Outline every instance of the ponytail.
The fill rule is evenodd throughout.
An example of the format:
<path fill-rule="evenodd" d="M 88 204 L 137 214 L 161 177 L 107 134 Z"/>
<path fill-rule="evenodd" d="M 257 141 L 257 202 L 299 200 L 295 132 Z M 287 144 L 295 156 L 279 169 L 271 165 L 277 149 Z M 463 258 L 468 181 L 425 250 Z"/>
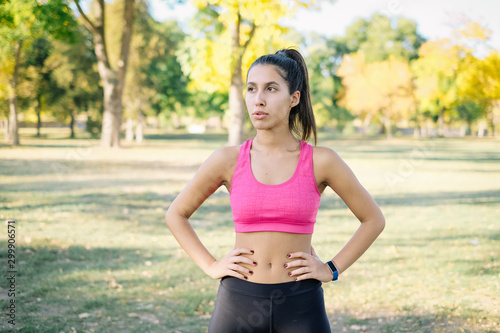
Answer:
<path fill-rule="evenodd" d="M 288 84 L 289 93 L 292 94 L 296 91 L 300 91 L 300 102 L 290 110 L 289 121 L 289 130 L 303 141 L 308 141 L 313 136 L 315 146 L 317 142 L 317 130 L 313 111 L 311 101 L 308 72 L 305 61 L 301 54 L 295 49 L 288 48 L 280 50 L 273 54 L 261 56 L 251 66 L 249 70 L 254 66 L 259 64 L 275 66 L 278 72 Z"/>

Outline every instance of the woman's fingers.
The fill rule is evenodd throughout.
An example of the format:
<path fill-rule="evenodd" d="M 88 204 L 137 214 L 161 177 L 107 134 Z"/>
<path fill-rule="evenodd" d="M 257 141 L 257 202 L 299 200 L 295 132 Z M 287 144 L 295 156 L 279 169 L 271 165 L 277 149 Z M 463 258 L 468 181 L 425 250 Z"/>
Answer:
<path fill-rule="evenodd" d="M 235 263 L 243 263 L 256 266 L 254 265 L 258 264 L 253 260 L 244 255 L 253 255 L 254 251 L 250 249 L 241 248 L 237 248 L 232 250 L 231 250 L 226 257 L 230 257 L 232 262 Z"/>
<path fill-rule="evenodd" d="M 223 275 L 227 275 L 236 277 L 242 279 L 247 279 L 247 275 L 252 275 L 254 271 L 240 264 L 246 264 L 252 266 L 256 266 L 257 262 L 245 256 L 254 254 L 254 250 L 243 248 L 235 248 L 230 251 L 226 256 L 219 261 L 219 263 L 225 271 Z"/>
<path fill-rule="evenodd" d="M 230 251 L 230 253 L 234 253 L 236 255 L 247 254 L 251 255 L 254 254 L 254 251 L 250 249 L 242 248 L 234 248 L 234 249 Z"/>
<path fill-rule="evenodd" d="M 308 279 L 316 279 L 324 282 L 329 281 L 328 273 L 325 269 L 325 265 L 320 259 L 317 255 L 311 246 L 311 253 L 299 252 L 291 253 L 286 257 L 292 261 L 285 264 L 285 269 L 290 269 L 289 276 L 294 277 L 296 281 Z"/>

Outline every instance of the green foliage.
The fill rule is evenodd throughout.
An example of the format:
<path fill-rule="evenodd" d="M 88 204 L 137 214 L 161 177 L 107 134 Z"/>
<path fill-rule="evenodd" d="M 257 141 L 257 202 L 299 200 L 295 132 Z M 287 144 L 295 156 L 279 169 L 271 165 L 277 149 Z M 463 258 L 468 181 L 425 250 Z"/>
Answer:
<path fill-rule="evenodd" d="M 484 115 L 484 107 L 481 105 L 472 101 L 464 101 L 464 102 L 459 105 L 458 104 L 457 110 L 459 117 L 459 118 L 464 120 L 469 124 L 470 124 L 478 119 Z"/>
<path fill-rule="evenodd" d="M 70 43 L 74 42 L 76 38 L 76 31 L 78 25 L 71 9 L 69 8 L 68 1 L 64 0 L 50 0 L 45 2 L 41 5 L 35 6 L 33 12 L 37 19 L 40 23 L 41 29 L 51 35 L 54 39 L 66 41 Z"/>
<path fill-rule="evenodd" d="M 177 21 L 156 22 L 151 17 L 146 6 L 138 5 L 134 24 L 135 34 L 132 40 L 132 47 L 130 53 L 129 69 L 127 75 L 124 99 L 127 110 L 127 116 L 131 118 L 138 118 L 137 112 L 141 112 L 151 116 L 157 117 L 161 114 L 167 118 L 173 113 L 181 112 L 190 102 L 190 95 L 187 90 L 188 80 L 182 71 L 181 66 L 175 52 L 186 36 L 179 26 Z"/>
<path fill-rule="evenodd" d="M 345 108 L 339 105 L 339 100 L 345 90 L 340 77 L 336 74 L 344 56 L 349 52 L 345 39 L 336 37 L 328 38 L 322 36 L 312 35 L 313 44 L 308 49 L 309 55 L 307 60 L 311 65 L 309 66 L 311 91 L 317 123 L 319 127 L 327 126 L 334 127 L 339 131 L 343 130 L 346 124 L 354 119 L 354 116 Z"/>
<path fill-rule="evenodd" d="M 416 22 L 403 18 L 396 18 L 392 19 L 380 14 L 375 14 L 368 20 L 364 19 L 360 19 L 347 28 L 345 38 L 348 49 L 352 52 L 362 51 L 366 56 L 367 62 L 372 62 L 383 61 L 392 56 L 405 59 L 409 61 L 418 57 L 418 50 L 424 39 L 418 32 Z"/>
<path fill-rule="evenodd" d="M 26 109 L 29 100 L 35 100 L 39 111 L 43 100 L 41 95 L 47 91 L 48 81 L 50 76 L 44 68 L 44 63 L 51 51 L 47 41 L 51 38 L 64 40 L 69 43 L 74 42 L 74 34 L 77 24 L 66 0 L 49 0 L 41 2 L 26 0 L 18 0 L 11 2 L 3 2 L 0 6 L 0 60 L 0 90 L 10 89 L 10 117 L 16 119 L 15 124 L 11 131 L 13 145 L 19 144 L 17 138 L 18 127 L 17 129 L 18 99 L 22 108 Z M 8 94 L 0 91 L 0 98 Z M 9 85 L 4 85 L 1 81 L 8 81 Z M 25 54 L 24 50 L 31 50 L 29 54 Z"/>

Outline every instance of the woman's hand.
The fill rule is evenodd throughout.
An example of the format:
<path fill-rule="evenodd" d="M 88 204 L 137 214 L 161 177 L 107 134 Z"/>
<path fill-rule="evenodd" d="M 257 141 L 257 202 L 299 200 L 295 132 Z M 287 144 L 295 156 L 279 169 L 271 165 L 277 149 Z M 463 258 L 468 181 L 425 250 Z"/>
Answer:
<path fill-rule="evenodd" d="M 238 249 L 233 249 L 225 256 L 222 259 L 214 261 L 206 270 L 206 273 L 211 277 L 215 279 L 221 278 L 225 276 L 232 276 L 238 278 L 247 280 L 248 279 L 247 275 L 253 274 L 253 271 L 241 265 L 242 263 L 247 264 L 251 266 L 256 266 L 258 263 L 243 255 L 251 255 L 255 252 L 252 250 L 241 248 L 236 248 Z"/>
<path fill-rule="evenodd" d="M 301 252 L 290 253 L 287 257 L 292 260 L 286 264 L 285 263 L 285 268 L 290 270 L 289 272 L 289 276 L 294 277 L 296 281 L 308 279 L 315 279 L 323 282 L 327 282 L 332 281 L 333 275 L 331 271 L 326 263 L 322 262 L 314 250 L 314 249 L 311 245 L 311 253 Z"/>

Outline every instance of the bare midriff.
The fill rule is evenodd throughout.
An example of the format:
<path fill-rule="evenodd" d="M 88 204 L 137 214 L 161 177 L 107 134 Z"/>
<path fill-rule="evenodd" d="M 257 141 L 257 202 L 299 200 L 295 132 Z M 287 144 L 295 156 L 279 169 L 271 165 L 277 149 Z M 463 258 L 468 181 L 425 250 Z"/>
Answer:
<path fill-rule="evenodd" d="M 259 283 L 279 283 L 293 281 L 295 277 L 291 277 L 287 274 L 292 270 L 283 266 L 294 259 L 287 258 L 287 255 L 294 252 L 302 252 L 311 253 L 311 243 L 312 235 L 308 234 L 301 234 L 278 232 L 267 232 L 236 233 L 235 248 L 246 248 L 254 251 L 254 255 L 245 255 L 250 259 L 258 263 L 257 266 L 253 266 L 245 264 L 242 265 L 254 272 L 248 275 L 248 281 Z"/>

